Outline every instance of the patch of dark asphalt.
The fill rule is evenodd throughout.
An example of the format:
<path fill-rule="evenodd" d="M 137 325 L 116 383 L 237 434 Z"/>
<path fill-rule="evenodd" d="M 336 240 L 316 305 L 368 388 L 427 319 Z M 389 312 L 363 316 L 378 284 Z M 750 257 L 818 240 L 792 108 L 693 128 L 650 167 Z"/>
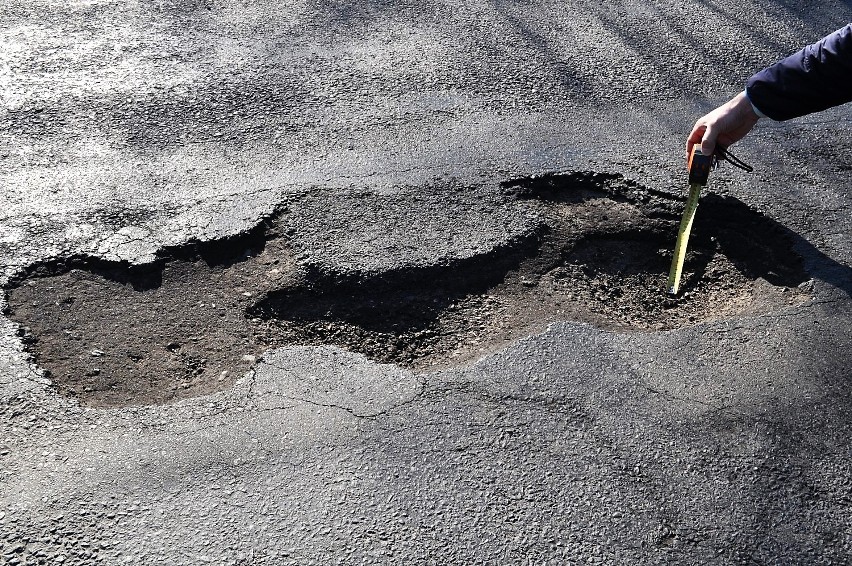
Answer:
<path fill-rule="evenodd" d="M 553 321 L 581 321 L 615 331 L 655 331 L 745 314 L 766 313 L 808 298 L 798 287 L 808 279 L 786 229 L 736 199 L 709 194 L 702 198 L 686 262 L 681 297 L 667 300 L 664 288 L 683 200 L 644 187 L 614 174 L 568 173 L 506 181 L 500 186 L 506 206 L 538 210 L 539 219 L 527 230 L 468 257 L 444 257 L 430 264 L 366 271 L 339 272 L 297 257 L 291 245 L 298 237 L 298 227 L 287 226 L 288 212 L 282 208 L 252 231 L 223 241 L 190 244 L 165 251 L 156 265 L 130 266 L 87 257 L 66 259 L 34 266 L 8 286 L 8 316 L 19 324 L 27 349 L 60 390 L 94 406 L 159 403 L 227 388 L 267 350 L 278 346 L 333 344 L 365 355 L 374 360 L 424 371 L 465 362 L 537 332 Z M 397 195 L 360 195 L 359 206 L 366 211 L 382 199 L 402 198 Z M 311 210 L 318 219 L 324 210 Z"/>

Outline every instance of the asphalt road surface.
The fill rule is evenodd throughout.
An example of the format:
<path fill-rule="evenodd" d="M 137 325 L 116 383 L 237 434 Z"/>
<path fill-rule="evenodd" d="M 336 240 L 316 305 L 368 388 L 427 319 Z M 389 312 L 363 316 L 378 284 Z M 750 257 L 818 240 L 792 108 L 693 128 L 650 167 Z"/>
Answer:
<path fill-rule="evenodd" d="M 851 3 L 774 1 L 551 2 L 111 0 L 5 0 L 0 7 L 0 280 L 0 561 L 4 564 L 852 564 L 852 219 L 852 109 L 845 107 L 785 123 L 762 121 L 735 153 L 757 169 L 752 175 L 724 166 L 711 175 L 703 230 L 682 301 L 660 305 L 648 290 L 665 271 L 667 247 L 685 191 L 683 141 L 696 117 L 738 92 L 751 73 L 851 21 Z"/>

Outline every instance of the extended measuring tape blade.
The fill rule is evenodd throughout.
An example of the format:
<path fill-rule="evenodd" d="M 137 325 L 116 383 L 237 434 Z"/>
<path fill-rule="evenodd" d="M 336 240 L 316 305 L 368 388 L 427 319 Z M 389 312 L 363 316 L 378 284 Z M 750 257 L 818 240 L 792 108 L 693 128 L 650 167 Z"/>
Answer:
<path fill-rule="evenodd" d="M 691 183 L 689 195 L 680 225 L 679 229 L 667 286 L 668 294 L 672 295 L 676 295 L 678 291 L 689 238 L 692 226 L 699 200 L 701 188 L 701 184 L 697 183 Z"/>

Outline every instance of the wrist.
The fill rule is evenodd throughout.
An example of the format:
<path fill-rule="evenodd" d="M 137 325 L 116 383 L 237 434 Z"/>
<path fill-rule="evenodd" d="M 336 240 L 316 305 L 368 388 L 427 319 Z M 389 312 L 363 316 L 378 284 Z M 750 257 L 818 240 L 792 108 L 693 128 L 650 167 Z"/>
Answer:
<path fill-rule="evenodd" d="M 737 96 L 743 100 L 743 105 L 747 107 L 749 117 L 757 120 L 762 118 L 766 118 L 766 115 L 758 109 L 751 100 L 746 89 Z"/>

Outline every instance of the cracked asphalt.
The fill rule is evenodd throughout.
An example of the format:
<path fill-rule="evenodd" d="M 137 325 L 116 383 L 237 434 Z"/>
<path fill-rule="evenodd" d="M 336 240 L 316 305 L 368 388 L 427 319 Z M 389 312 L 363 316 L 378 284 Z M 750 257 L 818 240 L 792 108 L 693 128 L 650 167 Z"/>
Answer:
<path fill-rule="evenodd" d="M 811 300 L 760 315 L 739 316 L 663 332 L 614 333 L 566 319 L 464 365 L 416 373 L 331 346 L 270 349 L 229 389 L 168 404 L 92 408 L 58 392 L 28 354 L 14 323 L 0 316 L 0 563 L 13 564 L 849 564 L 852 553 L 852 298 L 851 190 L 852 108 L 845 107 L 782 124 L 762 123 L 735 150 L 757 170 L 751 175 L 723 167 L 712 175 L 709 190 L 738 198 L 791 230 L 811 281 Z M 526 225 L 490 202 L 505 179 L 553 171 L 594 171 L 617 174 L 660 192 L 684 191 L 683 140 L 697 117 L 738 91 L 752 72 L 851 21 L 849 2 L 675 0 L 648 2 L 411 2 L 172 0 L 6 0 L 0 11 L 0 284 L 38 267 L 77 256 L 145 265 L 161 251 L 191 241 L 214 241 L 243 233 L 291 199 L 321 199 L 323 216 L 301 206 L 287 235 L 300 263 L 343 274 L 439 264 L 496 250 Z M 352 192 L 412 196 L 386 223 L 367 223 Z M 470 192 L 467 215 L 416 198 L 425 185 Z"/>

